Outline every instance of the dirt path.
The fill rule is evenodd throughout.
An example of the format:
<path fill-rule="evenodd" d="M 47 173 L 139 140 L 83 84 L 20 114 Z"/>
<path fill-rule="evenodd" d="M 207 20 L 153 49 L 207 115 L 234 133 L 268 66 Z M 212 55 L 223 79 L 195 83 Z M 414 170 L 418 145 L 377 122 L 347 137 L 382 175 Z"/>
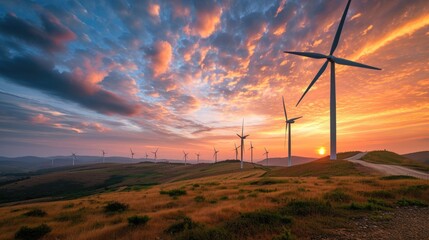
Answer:
<path fill-rule="evenodd" d="M 355 154 L 357 155 L 344 159 L 351 162 L 359 164 L 366 167 L 371 168 L 384 174 L 389 175 L 406 175 L 411 176 L 422 179 L 429 179 L 429 174 L 415 170 L 400 166 L 394 165 L 380 164 L 376 164 L 367 162 L 360 160 L 365 154 L 366 156 L 366 152 L 362 152 L 364 153 Z"/>
<path fill-rule="evenodd" d="M 338 231 L 337 236 L 329 239 L 354 240 L 367 239 L 390 240 L 405 240 L 414 239 L 418 240 L 429 239 L 428 228 L 429 230 L 429 223 L 428 219 L 429 213 L 429 208 L 424 208 L 410 207 L 408 208 L 398 208 L 388 212 L 382 212 L 363 218 L 352 220 L 351 229 L 343 229 Z"/>

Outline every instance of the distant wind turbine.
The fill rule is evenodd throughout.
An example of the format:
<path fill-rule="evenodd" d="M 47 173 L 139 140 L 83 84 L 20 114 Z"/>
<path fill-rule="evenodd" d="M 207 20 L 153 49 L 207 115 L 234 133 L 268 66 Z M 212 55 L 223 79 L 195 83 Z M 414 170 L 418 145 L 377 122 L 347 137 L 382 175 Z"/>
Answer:
<path fill-rule="evenodd" d="M 237 135 L 241 140 L 241 147 L 240 145 L 241 151 L 241 163 L 240 168 L 243 169 L 243 161 L 244 145 L 244 140 L 250 135 L 244 135 L 244 120 L 243 118 L 242 127 L 242 131 L 241 135 L 237 134 Z"/>
<path fill-rule="evenodd" d="M 187 157 L 189 153 L 187 153 L 184 151 L 183 150 L 184 155 L 185 165 L 187 164 Z"/>
<path fill-rule="evenodd" d="M 105 163 L 105 155 L 106 153 L 103 149 L 102 151 L 102 158 L 103 156 L 102 162 Z"/>
<path fill-rule="evenodd" d="M 55 166 L 54 165 L 54 158 L 52 158 L 51 161 L 51 167 Z"/>
<path fill-rule="evenodd" d="M 133 158 L 135 154 L 130 147 L 131 158 L 133 159 Z"/>
<path fill-rule="evenodd" d="M 266 156 L 266 164 L 268 167 L 268 155 L 269 153 L 265 147 L 264 150 L 265 148 L 265 153 L 262 154 Z"/>
<path fill-rule="evenodd" d="M 157 163 L 157 153 L 159 149 L 158 147 L 155 152 L 151 152 L 155 155 L 154 156 L 155 163 Z"/>
<path fill-rule="evenodd" d="M 285 130 L 285 141 L 286 139 L 286 135 L 288 132 L 288 165 L 289 167 L 292 165 L 291 158 L 291 124 L 295 122 L 295 120 L 302 118 L 302 116 L 293 118 L 292 119 L 288 119 L 285 105 L 284 98 L 282 95 L 283 108 L 286 121 Z"/>
<path fill-rule="evenodd" d="M 248 149 L 251 150 L 251 162 L 253 165 L 253 152 L 254 146 L 253 148 L 252 142 L 250 142 L 250 146 L 252 146 Z"/>
<path fill-rule="evenodd" d="M 147 161 L 149 154 L 148 156 L 147 152 L 145 152 L 145 158 Z"/>
<path fill-rule="evenodd" d="M 218 152 L 220 151 L 216 150 L 216 148 L 214 148 L 214 155 L 213 156 L 215 160 L 215 163 L 217 163 Z"/>
<path fill-rule="evenodd" d="M 297 106 L 312 86 L 316 82 L 326 69 L 329 62 L 331 65 L 330 94 L 330 160 L 337 160 L 336 153 L 336 105 L 335 68 L 335 64 L 345 65 L 349 66 L 365 68 L 377 70 L 382 70 L 379 68 L 370 66 L 345 59 L 335 57 L 333 54 L 337 47 L 339 42 L 342 30 L 351 1 L 349 0 L 344 11 L 330 50 L 329 55 L 311 52 L 303 52 L 283 51 L 286 53 L 317 59 L 327 59 L 323 65 L 309 85 L 300 99 L 296 105 Z"/>
<path fill-rule="evenodd" d="M 200 153 L 196 153 L 195 155 L 197 156 L 197 163 L 199 163 L 199 161 Z"/>
<path fill-rule="evenodd" d="M 75 166 L 75 164 L 76 158 L 77 158 L 75 153 L 72 153 L 73 160 L 72 165 Z"/>
<path fill-rule="evenodd" d="M 238 160 L 238 148 L 241 148 L 239 147 L 241 146 L 237 147 L 235 143 L 234 144 L 234 150 L 232 151 L 235 151 L 235 160 Z"/>

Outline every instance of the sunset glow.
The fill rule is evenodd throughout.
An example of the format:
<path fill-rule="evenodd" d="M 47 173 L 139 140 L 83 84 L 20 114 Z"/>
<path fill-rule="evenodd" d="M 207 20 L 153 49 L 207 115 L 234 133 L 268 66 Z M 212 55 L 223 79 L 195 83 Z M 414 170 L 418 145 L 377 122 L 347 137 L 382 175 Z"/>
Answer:
<path fill-rule="evenodd" d="M 256 158 L 263 159 L 264 146 L 269 149 L 270 157 L 286 157 L 283 108 L 281 100 L 283 95 L 289 116 L 304 116 L 293 125 L 293 155 L 315 157 L 326 154 L 325 146 L 329 146 L 329 74 L 324 74 L 308 93 L 299 106 L 295 105 L 323 62 L 285 54 L 283 50 L 321 52 L 328 52 L 346 2 L 340 0 L 306 1 L 140 1 L 124 0 L 99 4 L 95 1 L 1 1 L 0 7 L 0 156 L 43 156 L 70 155 L 73 151 L 80 155 L 99 155 L 102 148 L 111 156 L 128 156 L 131 147 L 137 159 L 159 148 L 158 158 L 181 159 L 184 151 L 189 152 L 193 162 L 198 151 L 205 160 L 213 159 L 213 147 L 219 150 L 219 159 L 234 159 L 234 143 L 239 144 L 242 121 L 244 117 L 244 135 L 251 135 L 246 139 L 245 160 L 250 162 L 249 149 L 252 140 Z M 386 149 L 400 153 L 426 150 L 429 145 L 429 5 L 426 0 L 381 1 L 352 1 L 336 55 L 345 58 L 382 68 L 382 72 L 338 66 L 336 71 L 337 113 L 337 152 Z"/>

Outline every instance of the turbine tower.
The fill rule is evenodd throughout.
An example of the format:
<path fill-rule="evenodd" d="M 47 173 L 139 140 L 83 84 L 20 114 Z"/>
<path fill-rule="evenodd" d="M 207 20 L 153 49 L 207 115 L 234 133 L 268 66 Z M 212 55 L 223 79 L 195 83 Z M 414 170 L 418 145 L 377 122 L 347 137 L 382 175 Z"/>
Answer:
<path fill-rule="evenodd" d="M 199 163 L 199 161 L 200 153 L 196 153 L 195 155 L 197 156 L 197 163 Z"/>
<path fill-rule="evenodd" d="M 103 149 L 102 151 L 102 155 L 103 159 L 102 157 L 102 162 L 105 163 L 105 155 L 106 153 Z"/>
<path fill-rule="evenodd" d="M 288 133 L 288 164 L 289 168 L 292 164 L 291 159 L 291 124 L 296 122 L 294 121 L 303 117 L 302 116 L 298 117 L 297 117 L 290 119 L 287 118 L 287 114 L 284 99 L 284 98 L 282 95 L 283 108 L 286 121 L 285 130 L 285 141 L 286 139 L 286 133 Z"/>
<path fill-rule="evenodd" d="M 251 162 L 253 165 L 253 148 L 254 148 L 252 144 L 252 142 L 250 142 L 250 146 L 252 146 L 248 149 L 251 150 Z"/>
<path fill-rule="evenodd" d="M 326 69 L 329 62 L 331 68 L 330 91 L 330 160 L 336 160 L 336 103 L 335 70 L 335 64 L 345 65 L 349 66 L 365 68 L 377 70 L 381 70 L 382 69 L 359 63 L 345 59 L 336 57 L 333 54 L 337 47 L 339 42 L 342 30 L 350 4 L 351 0 L 349 0 L 347 4 L 343 14 L 332 44 L 329 55 L 311 52 L 303 52 L 283 51 L 286 53 L 317 59 L 326 59 L 325 63 L 322 66 L 301 97 L 296 105 L 297 106 L 312 86 L 316 82 Z"/>
<path fill-rule="evenodd" d="M 147 160 L 148 159 L 148 155 L 146 151 L 145 153 L 145 159 Z"/>
<path fill-rule="evenodd" d="M 130 147 L 131 158 L 133 159 L 133 158 L 135 154 Z"/>
<path fill-rule="evenodd" d="M 264 150 L 265 148 L 265 153 L 262 154 L 266 156 L 266 164 L 268 167 L 268 155 L 269 153 L 265 147 Z"/>
<path fill-rule="evenodd" d="M 241 147 L 237 147 L 235 143 L 234 144 L 234 150 L 232 151 L 235 151 L 235 160 L 238 160 L 238 148 L 239 148 Z"/>
<path fill-rule="evenodd" d="M 215 163 L 217 163 L 218 152 L 220 151 L 216 150 L 216 148 L 214 148 L 214 155 L 213 156 L 215 160 Z"/>
<path fill-rule="evenodd" d="M 72 153 L 73 161 L 72 165 L 75 166 L 76 156 L 76 154 L 74 153 Z"/>
<path fill-rule="evenodd" d="M 157 163 L 157 153 L 159 149 L 158 147 L 155 152 L 151 152 L 155 155 L 154 156 L 155 163 Z"/>
<path fill-rule="evenodd" d="M 187 164 L 187 157 L 189 153 L 187 153 L 184 151 L 183 150 L 184 155 L 185 165 Z"/>
<path fill-rule="evenodd" d="M 241 135 L 237 134 L 237 135 L 241 140 L 241 147 L 240 145 L 241 151 L 241 161 L 240 168 L 243 169 L 243 161 L 244 145 L 244 140 L 250 135 L 244 135 L 244 120 L 243 118 L 242 127 L 242 131 Z"/>

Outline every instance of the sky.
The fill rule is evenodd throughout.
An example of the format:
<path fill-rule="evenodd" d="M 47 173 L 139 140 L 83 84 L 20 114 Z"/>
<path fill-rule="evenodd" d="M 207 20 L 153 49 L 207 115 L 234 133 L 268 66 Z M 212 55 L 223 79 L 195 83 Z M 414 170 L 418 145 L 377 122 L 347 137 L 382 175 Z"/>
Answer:
<path fill-rule="evenodd" d="M 103 148 L 109 156 L 129 156 L 131 147 L 139 159 L 159 148 L 158 158 L 181 159 L 185 150 L 195 159 L 195 153 L 201 153 L 201 159 L 213 159 L 213 146 L 219 150 L 219 159 L 234 158 L 234 143 L 239 144 L 242 120 L 247 134 L 245 160 L 249 161 L 249 143 L 253 142 L 255 160 L 263 159 L 264 147 L 268 149 L 270 158 L 287 156 L 284 137 L 285 122 L 281 100 L 284 95 L 289 117 L 304 116 L 292 125 L 292 155 L 318 157 L 318 148 L 325 147 L 329 153 L 329 71 L 325 72 L 296 108 L 296 104 L 324 61 L 285 54 L 284 50 L 328 53 L 347 1 L 343 0 L 209 1 L 202 0 L 148 1 L 117 0 L 111 1 L 0 1 L 0 156 L 44 156 L 69 155 L 73 152 L 79 155 L 100 155 Z M 429 4 L 427 0 L 352 0 L 335 56 L 383 68 L 379 71 L 336 65 L 337 105 L 337 152 L 386 149 L 400 153 L 429 150 Z"/>

